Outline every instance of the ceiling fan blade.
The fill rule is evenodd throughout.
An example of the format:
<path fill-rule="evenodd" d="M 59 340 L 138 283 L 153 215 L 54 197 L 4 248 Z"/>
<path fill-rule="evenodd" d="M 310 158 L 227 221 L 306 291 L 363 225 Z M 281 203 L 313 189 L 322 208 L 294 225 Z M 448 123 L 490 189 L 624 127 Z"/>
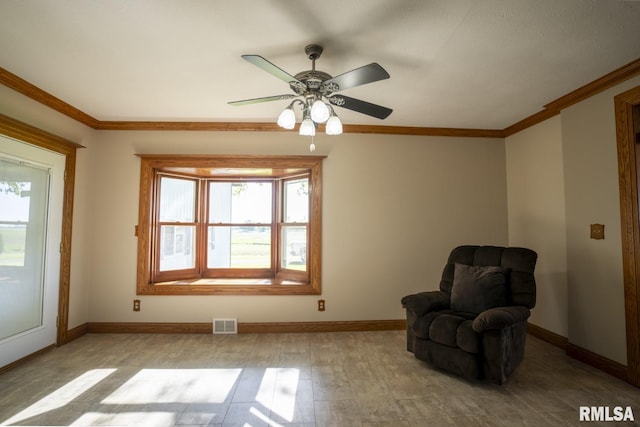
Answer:
<path fill-rule="evenodd" d="M 380 119 L 384 119 L 392 113 L 392 109 L 357 99 L 341 95 L 335 95 L 328 98 L 331 104 L 348 109 Z"/>
<path fill-rule="evenodd" d="M 296 78 L 259 55 L 242 55 L 241 57 L 247 61 L 253 64 L 267 72 L 289 84 L 292 82 L 299 82 Z"/>
<path fill-rule="evenodd" d="M 336 84 L 338 88 L 331 92 L 335 92 L 366 84 L 385 79 L 391 77 L 383 67 L 376 63 L 372 63 L 347 72 L 346 72 L 324 82 L 325 87 L 331 84 Z"/>
<path fill-rule="evenodd" d="M 256 98 L 243 100 L 228 102 L 229 105 L 238 106 L 273 101 L 290 99 L 296 97 L 296 95 L 290 94 L 286 94 L 284 95 L 277 95 L 273 96 Z"/>

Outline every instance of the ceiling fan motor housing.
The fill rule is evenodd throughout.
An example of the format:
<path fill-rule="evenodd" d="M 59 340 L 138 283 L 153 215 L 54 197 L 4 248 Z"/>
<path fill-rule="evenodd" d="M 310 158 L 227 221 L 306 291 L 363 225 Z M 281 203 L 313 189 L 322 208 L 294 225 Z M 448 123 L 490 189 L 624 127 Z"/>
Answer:
<path fill-rule="evenodd" d="M 318 91 L 325 95 L 330 93 L 323 83 L 333 77 L 325 72 L 314 70 L 308 70 L 296 74 L 295 77 L 298 81 L 303 83 L 305 85 L 300 85 L 293 81 L 290 85 L 295 92 L 301 95 L 307 90 Z"/>
<path fill-rule="evenodd" d="M 305 47 L 305 52 L 310 60 L 312 61 L 312 69 L 298 73 L 293 77 L 300 82 L 304 83 L 304 86 L 292 81 L 290 85 L 293 91 L 300 95 L 309 94 L 308 92 L 314 92 L 316 96 L 326 96 L 338 89 L 328 90 L 322 83 L 333 78 L 331 75 L 325 72 L 319 71 L 315 69 L 315 62 L 321 55 L 323 51 L 322 46 L 315 44 L 310 44 Z"/>

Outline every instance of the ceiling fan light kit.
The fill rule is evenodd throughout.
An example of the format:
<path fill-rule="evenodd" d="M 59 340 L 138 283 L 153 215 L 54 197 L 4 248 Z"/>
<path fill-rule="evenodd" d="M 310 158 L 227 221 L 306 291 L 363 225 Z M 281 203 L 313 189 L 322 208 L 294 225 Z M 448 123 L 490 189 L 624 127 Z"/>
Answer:
<path fill-rule="evenodd" d="M 301 72 L 293 76 L 278 67 L 259 55 L 242 55 L 242 58 L 289 84 L 295 95 L 287 94 L 229 102 L 229 104 L 234 106 L 295 98 L 290 103 L 280 114 L 276 122 L 282 128 L 290 130 L 295 127 L 296 119 L 294 106 L 299 105 L 302 111 L 302 121 L 299 128 L 299 135 L 314 137 L 319 123 L 326 123 L 324 132 L 328 135 L 341 135 L 343 130 L 342 122 L 335 112 L 333 105 L 345 108 L 383 120 L 391 114 L 391 109 L 364 101 L 334 93 L 339 91 L 389 78 L 389 74 L 378 63 L 372 63 L 344 73 L 335 77 L 315 69 L 315 62 L 323 52 L 323 48 L 315 43 L 305 47 L 305 52 L 312 63 L 312 69 Z M 314 152 L 315 148 L 313 139 L 309 149 Z"/>
<path fill-rule="evenodd" d="M 303 136 L 315 136 L 315 133 L 316 123 L 313 122 L 311 118 L 305 115 L 305 117 L 303 120 L 300 125 L 299 134 Z"/>
<path fill-rule="evenodd" d="M 319 123 L 323 123 L 327 121 L 330 116 L 330 111 L 328 106 L 320 99 L 316 99 L 313 103 L 311 109 L 311 117 L 314 122 Z"/>
<path fill-rule="evenodd" d="M 342 128 L 342 123 L 340 119 L 334 114 L 327 120 L 327 125 L 326 123 L 325 131 L 327 135 L 338 135 L 342 134 L 343 129 Z"/>
<path fill-rule="evenodd" d="M 296 120 L 295 113 L 293 110 L 293 104 L 290 104 L 286 109 L 282 111 L 278 118 L 277 123 L 282 128 L 290 130 L 295 127 Z"/>

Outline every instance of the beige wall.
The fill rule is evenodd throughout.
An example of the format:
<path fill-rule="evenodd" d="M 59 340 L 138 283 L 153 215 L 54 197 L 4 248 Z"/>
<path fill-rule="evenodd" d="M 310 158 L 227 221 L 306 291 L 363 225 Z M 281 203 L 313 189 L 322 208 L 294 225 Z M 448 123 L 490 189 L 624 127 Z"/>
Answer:
<path fill-rule="evenodd" d="M 566 199 L 568 287 L 569 291 L 569 339 L 572 343 L 626 365 L 626 345 L 622 267 L 622 253 L 616 136 L 615 131 L 614 96 L 640 84 L 640 76 L 590 98 L 565 110 L 561 113 Z M 594 240 L 589 238 L 589 228 L 592 223 L 605 224 L 605 240 Z"/>
<path fill-rule="evenodd" d="M 567 276 L 564 174 L 562 148 L 561 119 L 557 116 L 506 139 L 509 239 L 509 245 L 527 247 L 536 251 L 539 255 L 535 273 L 537 288 L 537 306 L 532 312 L 530 322 L 563 336 L 568 336 L 567 295 Z"/>
<path fill-rule="evenodd" d="M 323 198 L 323 243 L 322 298 L 326 300 L 327 311 L 320 313 L 316 308 L 318 296 L 141 296 L 142 311 L 136 314 L 130 308 L 135 297 L 136 241 L 133 232 L 137 220 L 138 202 L 139 160 L 134 153 L 303 154 L 308 154 L 308 140 L 292 133 L 148 132 L 97 132 L 91 156 L 92 220 L 90 266 L 91 295 L 89 304 L 90 320 L 98 322 L 208 322 L 213 317 L 236 317 L 243 322 L 401 319 L 405 316 L 399 300 L 406 294 L 436 288 L 448 253 L 455 245 L 467 243 L 507 244 L 507 229 L 504 142 L 496 139 L 439 138 L 368 135 L 347 135 L 331 138 L 324 136 L 316 138 L 317 154 L 328 156 L 324 163 Z"/>
<path fill-rule="evenodd" d="M 615 131 L 614 96 L 640 84 L 640 76 L 628 81 L 563 110 L 560 115 L 510 137 L 506 140 L 509 218 L 509 244 L 528 246 L 538 250 L 540 256 L 536 274 L 538 285 L 538 304 L 531 318 L 533 323 L 567 337 L 570 343 L 626 365 L 626 348 L 622 253 L 616 136 Z M 594 223 L 605 224 L 605 240 L 590 239 L 590 225 Z"/>

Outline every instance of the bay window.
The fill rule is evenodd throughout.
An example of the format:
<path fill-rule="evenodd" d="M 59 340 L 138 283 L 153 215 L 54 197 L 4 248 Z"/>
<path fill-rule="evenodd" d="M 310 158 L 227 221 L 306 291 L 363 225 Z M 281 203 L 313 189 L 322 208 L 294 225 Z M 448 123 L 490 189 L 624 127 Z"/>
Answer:
<path fill-rule="evenodd" d="M 323 156 L 159 156 L 141 155 L 141 173 L 138 236 L 138 294 L 320 294 L 321 245 L 321 168 Z"/>

